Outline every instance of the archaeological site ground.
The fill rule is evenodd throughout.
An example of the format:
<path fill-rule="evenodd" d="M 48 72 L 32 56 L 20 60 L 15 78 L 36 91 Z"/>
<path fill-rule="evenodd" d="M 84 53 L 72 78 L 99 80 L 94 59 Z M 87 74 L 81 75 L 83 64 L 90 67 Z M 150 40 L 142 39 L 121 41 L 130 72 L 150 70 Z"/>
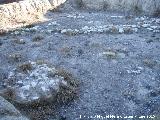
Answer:
<path fill-rule="evenodd" d="M 0 120 L 160 120 L 160 0 L 0 0 Z"/>

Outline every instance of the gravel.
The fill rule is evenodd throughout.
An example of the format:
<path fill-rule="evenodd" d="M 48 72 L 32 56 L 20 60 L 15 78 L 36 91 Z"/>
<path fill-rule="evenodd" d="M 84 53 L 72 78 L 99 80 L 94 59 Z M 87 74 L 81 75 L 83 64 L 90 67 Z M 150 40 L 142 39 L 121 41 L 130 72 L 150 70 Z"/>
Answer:
<path fill-rule="evenodd" d="M 51 19 L 47 22 L 38 24 L 31 28 L 23 28 L 19 30 L 13 31 L 3 36 L 0 36 L 0 41 L 4 42 L 0 47 L 0 68 L 6 71 L 10 71 L 18 64 L 25 61 L 46 60 L 55 65 L 66 69 L 76 76 L 80 81 L 79 98 L 65 105 L 63 105 L 57 109 L 56 116 L 46 114 L 42 117 L 47 120 L 52 120 L 55 118 L 62 120 L 83 120 L 105 118 L 106 115 L 116 115 L 125 120 L 125 116 L 131 116 L 135 120 L 139 119 L 143 115 L 151 117 L 160 116 L 160 106 L 160 93 L 157 91 L 160 91 L 160 51 L 159 53 L 160 45 L 160 33 L 159 35 L 160 27 L 159 18 L 141 17 L 132 16 L 130 19 L 126 18 L 125 14 L 120 13 L 77 11 L 75 12 L 65 12 L 65 11 L 54 13 L 49 12 L 46 16 Z M 88 32 L 88 28 L 99 27 L 104 25 L 111 26 L 118 26 L 119 30 L 113 28 L 110 32 L 96 30 Z M 16 52 L 20 53 L 25 58 L 20 61 L 14 61 L 9 59 L 8 56 L 12 53 L 16 53 Z M 43 39 L 39 41 L 33 42 L 32 38 L 36 35 L 34 34 L 43 34 Z M 25 40 L 25 44 L 18 44 L 13 42 L 14 37 Z M 134 31 L 125 33 L 122 26 L 126 26 L 128 25 L 130 29 L 137 29 Z M 74 30 L 80 31 L 83 27 L 87 28 L 84 31 L 77 34 Z M 149 61 L 157 61 L 152 64 L 154 62 L 146 62 L 146 58 Z M 66 34 L 64 34 L 68 30 L 70 31 Z M 153 90 L 155 94 L 153 95 Z"/>

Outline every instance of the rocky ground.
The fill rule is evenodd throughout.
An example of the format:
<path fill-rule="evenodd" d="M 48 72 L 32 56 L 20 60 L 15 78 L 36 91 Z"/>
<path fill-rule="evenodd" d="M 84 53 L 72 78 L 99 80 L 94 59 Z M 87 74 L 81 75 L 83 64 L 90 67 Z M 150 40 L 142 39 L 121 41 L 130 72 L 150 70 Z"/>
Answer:
<path fill-rule="evenodd" d="M 118 118 L 130 120 L 133 116 L 133 120 L 137 120 L 141 118 L 145 120 L 153 118 L 159 120 L 160 114 L 160 51 L 159 53 L 160 45 L 160 18 L 156 17 L 138 16 L 116 12 L 75 10 L 70 11 L 61 10 L 57 11 L 50 11 L 45 16 L 50 20 L 43 23 L 32 25 L 4 34 L 0 35 L 0 88 L 1 90 L 5 88 L 5 80 L 17 65 L 30 61 L 46 61 L 56 66 L 63 68 L 73 74 L 80 82 L 80 88 L 78 92 L 78 98 L 67 104 L 62 105 L 55 109 L 55 105 L 47 105 L 44 107 L 40 106 L 37 108 L 28 108 L 16 106 L 24 115 L 33 118 L 31 119 L 52 120 L 86 120 L 107 119 L 107 115 L 115 115 L 117 120 Z"/>

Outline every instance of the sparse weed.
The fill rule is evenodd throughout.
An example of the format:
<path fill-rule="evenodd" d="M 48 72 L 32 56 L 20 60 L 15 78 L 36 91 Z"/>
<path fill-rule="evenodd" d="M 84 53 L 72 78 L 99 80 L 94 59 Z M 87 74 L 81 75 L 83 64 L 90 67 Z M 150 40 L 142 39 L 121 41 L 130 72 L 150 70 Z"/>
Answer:
<path fill-rule="evenodd" d="M 154 120 L 160 120 L 160 114 L 159 116 L 154 116 L 156 117 L 152 119 Z"/>
<path fill-rule="evenodd" d="M 124 28 L 124 33 L 129 34 L 129 33 L 133 33 L 133 31 L 131 27 L 126 27 L 128 28 Z"/>
<path fill-rule="evenodd" d="M 45 38 L 41 35 L 39 34 L 37 35 L 35 35 L 32 39 L 33 42 L 37 42 L 42 40 L 43 39 Z"/>
<path fill-rule="evenodd" d="M 78 88 L 79 84 L 79 82 L 72 74 L 65 70 L 61 68 L 59 68 L 58 70 L 57 68 L 57 72 L 56 75 L 64 77 L 64 79 L 67 83 L 68 84 L 66 88 L 66 86 L 62 86 L 60 87 L 60 91 L 57 96 L 57 100 L 55 100 L 59 103 L 66 103 L 75 98 L 76 97 L 77 97 Z"/>
<path fill-rule="evenodd" d="M 150 59 L 146 59 L 144 60 L 143 61 L 144 65 L 150 68 L 154 68 L 152 67 L 156 66 L 157 62 Z"/>
<path fill-rule="evenodd" d="M 31 70 L 32 70 L 32 64 L 29 62 L 28 62 L 18 65 L 17 70 L 19 70 L 21 72 L 25 72 L 25 73 Z"/>
<path fill-rule="evenodd" d="M 160 9 L 158 9 L 154 12 L 153 16 L 155 17 L 159 17 L 160 15 Z"/>
<path fill-rule="evenodd" d="M 7 32 L 5 30 L 1 29 L 0 30 L 0 36 L 5 35 L 6 35 Z"/>
<path fill-rule="evenodd" d="M 71 52 L 72 48 L 70 47 L 64 47 L 60 49 L 60 53 L 64 55 L 66 58 L 66 56 L 70 56 L 71 54 Z"/>
<path fill-rule="evenodd" d="M 85 8 L 85 5 L 83 1 L 81 0 L 76 0 L 77 7 L 80 8 Z"/>
<path fill-rule="evenodd" d="M 2 47 L 3 43 L 0 39 L 0 47 L 1 45 Z"/>
<path fill-rule="evenodd" d="M 69 36 L 74 36 L 78 34 L 78 31 L 77 31 L 70 29 L 65 29 L 60 32 L 62 33 Z"/>
<path fill-rule="evenodd" d="M 19 53 L 12 53 L 14 54 L 10 54 L 9 57 L 9 58 L 15 62 L 20 62 L 22 59 L 22 55 Z"/>
<path fill-rule="evenodd" d="M 118 33 L 118 29 L 114 26 L 112 26 L 111 31 L 113 33 Z"/>
<path fill-rule="evenodd" d="M 105 1 L 103 5 L 103 10 L 105 11 L 109 9 L 109 3 L 108 5 Z"/>
<path fill-rule="evenodd" d="M 136 4 L 133 8 L 133 10 L 135 13 L 137 15 L 141 13 L 142 13 L 142 8 L 141 8 L 137 5 Z"/>

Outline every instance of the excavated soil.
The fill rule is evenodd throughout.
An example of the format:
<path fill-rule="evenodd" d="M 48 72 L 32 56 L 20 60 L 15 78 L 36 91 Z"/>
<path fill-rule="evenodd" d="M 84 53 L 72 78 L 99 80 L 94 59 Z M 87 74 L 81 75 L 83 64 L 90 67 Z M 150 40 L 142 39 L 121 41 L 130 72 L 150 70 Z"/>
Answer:
<path fill-rule="evenodd" d="M 46 22 L 28 26 L 24 28 L 4 34 L 0 35 L 0 73 L 1 81 L 3 81 L 11 70 L 16 66 L 21 63 L 29 61 L 44 60 L 50 62 L 56 66 L 64 68 L 70 72 L 80 80 L 80 88 L 78 98 L 60 107 L 55 111 L 53 106 L 40 107 L 36 110 L 27 108 L 20 108 L 25 115 L 30 115 L 33 119 L 50 120 L 86 120 L 107 119 L 106 115 L 110 115 L 118 116 L 123 120 L 127 117 L 127 120 L 133 117 L 133 120 L 137 120 L 141 117 L 145 120 L 153 118 L 158 119 L 160 115 L 160 33 L 160 18 L 156 18 L 144 16 L 137 16 L 115 12 L 99 11 L 100 12 L 77 10 L 69 11 L 61 10 L 63 11 L 49 12 L 45 16 L 50 20 Z M 4 89 L 2 85 L 0 85 L 0 89 Z M 115 119 L 113 116 L 111 119 Z"/>

